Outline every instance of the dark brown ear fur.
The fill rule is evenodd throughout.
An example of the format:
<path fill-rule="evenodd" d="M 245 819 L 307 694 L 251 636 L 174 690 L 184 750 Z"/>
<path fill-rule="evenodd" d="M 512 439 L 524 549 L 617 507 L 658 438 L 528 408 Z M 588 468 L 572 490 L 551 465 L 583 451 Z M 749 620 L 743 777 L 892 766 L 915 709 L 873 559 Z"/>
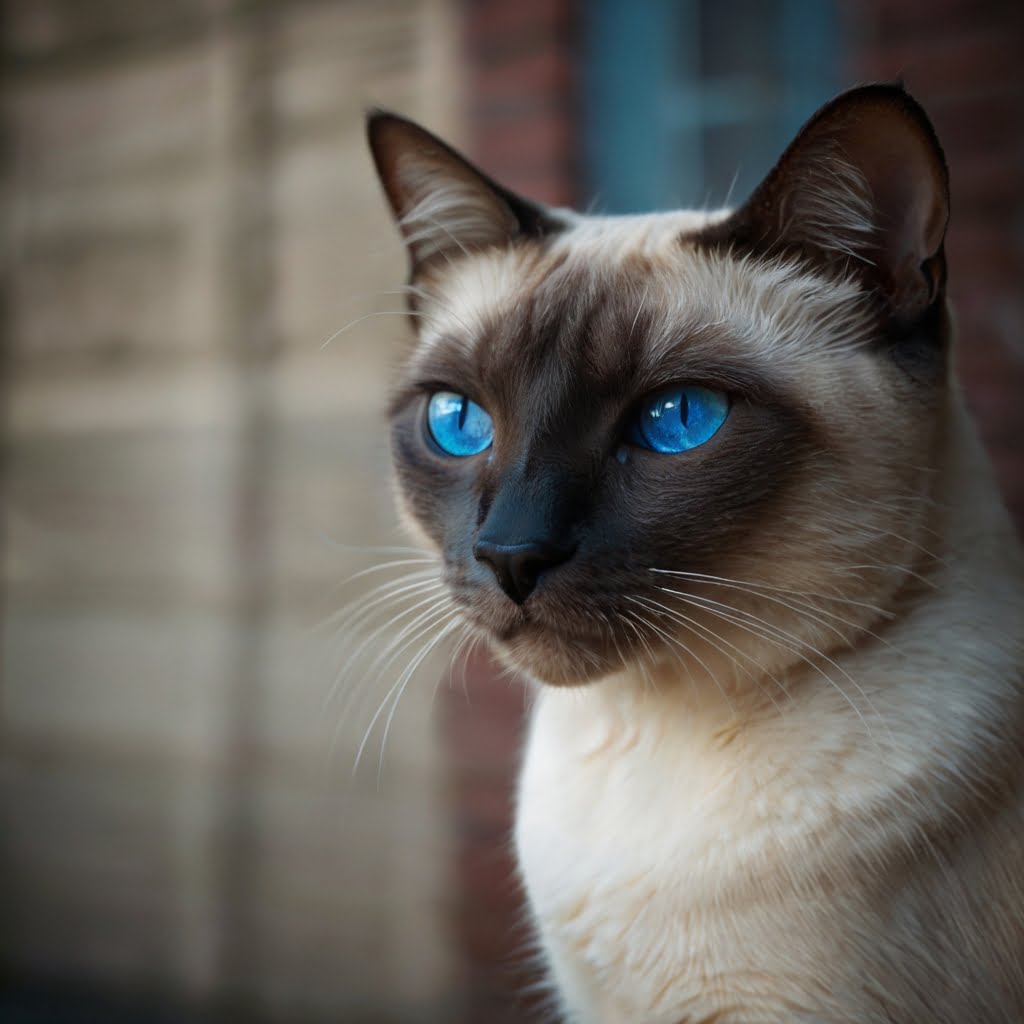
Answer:
<path fill-rule="evenodd" d="M 942 296 L 945 280 L 943 241 L 949 213 L 948 173 L 941 148 L 924 110 L 899 85 L 881 84 L 852 89 L 828 103 L 810 119 L 748 202 L 725 221 L 706 232 L 706 241 L 764 254 L 787 253 L 834 271 L 857 273 L 879 292 L 891 321 L 905 325 L 915 322 Z"/>
<path fill-rule="evenodd" d="M 561 228 L 555 214 L 503 188 L 441 140 L 412 121 L 378 109 L 367 115 L 367 135 L 378 174 L 409 251 L 413 278 L 429 263 L 437 258 L 452 259 L 459 255 L 491 246 L 503 246 L 520 237 L 540 237 Z"/>

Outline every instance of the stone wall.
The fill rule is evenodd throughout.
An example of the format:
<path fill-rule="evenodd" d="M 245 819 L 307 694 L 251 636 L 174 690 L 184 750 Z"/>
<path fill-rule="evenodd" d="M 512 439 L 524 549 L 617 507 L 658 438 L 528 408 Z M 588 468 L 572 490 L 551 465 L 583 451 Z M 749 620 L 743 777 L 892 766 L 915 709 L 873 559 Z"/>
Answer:
<path fill-rule="evenodd" d="M 368 680 L 361 660 L 335 680 L 352 644 L 329 615 L 359 588 L 339 585 L 353 572 L 393 556 L 366 546 L 405 544 L 391 511 L 383 414 L 388 372 L 407 331 L 397 294 L 406 265 L 364 150 L 363 111 L 370 102 L 394 107 L 453 131 L 453 8 L 444 0 L 259 3 L 206 0 L 161 5 L 109 0 L 7 0 L 5 12 L 5 419 L 3 473 L 3 670 L 0 692 L 0 962 L 12 1006 L 73 993 L 71 1022 L 88 1018 L 91 995 L 225 1011 L 226 1019 L 453 1021 L 460 983 L 446 934 L 449 870 L 442 767 L 429 716 L 435 664 L 407 688 L 380 761 L 381 715 L 359 772 L 351 770 L 363 733 L 409 655 Z M 322 347 L 346 322 L 366 318 Z"/>

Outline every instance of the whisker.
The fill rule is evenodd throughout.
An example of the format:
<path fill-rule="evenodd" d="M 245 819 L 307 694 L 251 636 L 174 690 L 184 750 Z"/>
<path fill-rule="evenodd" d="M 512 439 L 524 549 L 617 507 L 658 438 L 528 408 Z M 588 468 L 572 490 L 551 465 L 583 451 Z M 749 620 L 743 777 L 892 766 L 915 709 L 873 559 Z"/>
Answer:
<path fill-rule="evenodd" d="M 365 679 L 373 681 L 380 677 L 388 666 L 405 650 L 428 635 L 444 619 L 454 613 L 448 606 L 432 608 L 418 616 L 414 623 L 410 623 L 376 657 L 371 665 L 364 674 Z M 345 708 L 339 716 L 332 739 L 329 756 L 332 761 L 335 746 L 349 709 Z M 369 727 L 368 732 L 379 716 L 396 687 L 392 686 L 388 691 Z"/>
<path fill-rule="evenodd" d="M 649 642 L 642 632 L 638 628 L 636 624 L 629 617 L 623 617 L 623 621 L 633 630 L 645 651 L 653 664 L 655 660 L 655 653 Z"/>
<path fill-rule="evenodd" d="M 346 612 L 347 617 L 337 625 L 334 635 L 334 643 L 344 640 L 354 640 L 360 636 L 364 636 L 355 652 L 360 651 L 365 643 L 377 635 L 392 622 L 397 621 L 416 605 L 409 606 L 408 602 L 415 602 L 429 595 L 436 594 L 444 589 L 444 584 L 430 576 L 413 581 L 393 581 L 386 586 L 369 592 L 376 595 L 354 610 Z M 385 619 L 365 632 L 372 620 L 380 613 L 385 611 L 396 614 L 396 619 Z"/>
<path fill-rule="evenodd" d="M 674 647 L 679 647 L 679 650 L 672 649 L 665 652 L 685 672 L 687 681 L 696 698 L 700 696 L 696 681 L 693 676 L 691 664 L 684 659 L 682 647 L 677 642 Z M 646 673 L 646 678 L 655 692 L 660 692 L 656 682 Z M 630 621 L 631 617 L 628 611 L 619 612 L 627 623 L 633 625 Z M 651 653 L 652 668 L 657 658 L 652 649 L 648 647 Z"/>
<path fill-rule="evenodd" d="M 780 714 L 784 711 L 769 691 L 764 688 L 752 671 L 739 663 L 734 655 L 730 654 L 717 644 L 716 640 L 726 645 L 753 664 L 761 672 L 772 680 L 792 703 L 793 699 L 787 688 L 775 674 L 763 668 L 751 655 L 698 621 L 649 598 L 639 598 L 654 610 L 660 610 L 682 624 L 687 626 L 692 630 L 698 630 L 711 636 L 703 638 L 732 661 L 736 668 L 741 671 L 764 692 Z"/>
<path fill-rule="evenodd" d="M 369 575 L 389 569 L 403 566 L 419 564 L 430 564 L 440 569 L 440 563 L 436 556 L 430 557 L 404 558 L 378 564 L 357 572 L 346 578 L 344 585 Z"/>
<path fill-rule="evenodd" d="M 440 593 L 443 589 L 443 584 L 427 582 L 419 584 L 420 592 L 412 596 L 418 599 L 410 606 L 400 610 L 368 633 L 349 655 L 339 670 L 321 709 L 321 714 L 325 714 L 329 709 L 343 680 L 347 677 L 349 670 L 369 644 L 386 630 L 395 626 L 405 618 L 426 605 L 436 605 Z M 415 627 L 422 615 L 410 623 L 404 626 L 397 636 L 392 639 L 391 645 L 398 643 L 408 629 Z M 375 667 L 377 661 L 388 651 L 387 647 L 377 657 L 371 667 Z"/>
<path fill-rule="evenodd" d="M 796 655 L 817 672 L 840 694 L 861 721 L 866 733 L 884 758 L 884 753 L 860 709 L 842 687 L 808 657 L 800 648 L 806 649 L 841 673 L 857 691 L 869 709 L 885 727 L 891 742 L 895 746 L 888 724 L 866 693 L 849 672 L 823 652 L 802 639 L 747 612 L 708 598 L 666 589 L 694 606 L 710 612 L 745 629 L 753 635 L 772 642 Z M 751 619 L 757 626 L 751 626 Z"/>
<path fill-rule="evenodd" d="M 447 628 L 443 629 L 431 640 L 427 643 L 420 654 L 410 664 L 403 673 L 398 690 L 386 719 L 382 735 L 380 753 L 378 762 L 377 785 L 379 791 L 383 767 L 385 750 L 391 724 L 403 694 L 418 667 L 429 653 L 437 647 L 453 629 L 458 627 L 461 623 L 456 612 L 456 620 Z"/>
<path fill-rule="evenodd" d="M 650 285 L 648 282 L 642 295 L 632 324 L 626 340 L 627 347 L 630 343 L 649 293 Z"/>
<path fill-rule="evenodd" d="M 823 620 L 820 616 L 826 616 L 851 628 L 871 637 L 887 647 L 891 647 L 888 641 L 864 626 L 837 614 L 817 607 L 809 602 L 793 596 L 789 602 L 776 595 L 759 593 L 753 589 L 757 584 L 750 585 L 728 580 L 723 578 L 683 572 L 674 572 L 670 575 L 684 576 L 699 582 L 749 593 L 760 600 L 769 601 L 786 608 L 799 616 L 813 621 L 836 634 L 840 639 L 849 644 L 849 640 L 837 626 Z M 884 613 L 887 618 L 895 617 L 890 613 Z M 652 570 L 659 573 L 663 570 Z"/>
<path fill-rule="evenodd" d="M 328 337 L 320 346 L 321 351 L 327 347 L 336 339 L 357 325 L 371 319 L 388 316 L 415 317 L 429 319 L 429 315 L 418 311 L 405 309 L 407 310 L 398 310 L 378 311 L 365 314 L 351 321 Z"/>
<path fill-rule="evenodd" d="M 335 549 L 350 552 L 354 552 L 362 556 L 373 554 L 393 554 L 422 556 L 435 560 L 440 564 L 440 556 L 435 552 L 429 549 L 405 545 L 368 545 L 361 543 L 356 544 L 343 542 L 321 533 L 320 538 Z"/>
<path fill-rule="evenodd" d="M 447 621 L 460 614 L 455 610 L 447 612 L 436 621 L 431 622 L 429 628 L 434 630 L 443 623 L 448 622 L 423 648 L 388 691 L 369 724 L 357 751 L 352 771 L 353 776 L 357 772 L 367 743 L 374 727 L 394 693 L 398 690 L 399 694 L 418 666 L 432 649 L 436 646 L 460 624 L 457 618 L 453 621 Z"/>
<path fill-rule="evenodd" d="M 436 305 L 458 322 L 470 335 L 475 333 L 468 323 L 447 303 L 443 301 L 441 297 L 419 286 L 409 284 L 404 286 L 403 291 L 419 298 L 423 301 Z"/>
<path fill-rule="evenodd" d="M 454 682 L 454 671 L 457 666 L 461 676 L 462 688 L 468 701 L 467 662 L 475 645 L 480 639 L 470 624 L 465 622 L 466 630 L 458 641 L 450 657 L 451 671 L 448 676 L 449 685 Z M 434 686 L 431 697 L 431 705 L 432 707 L 442 680 L 440 676 Z"/>
<path fill-rule="evenodd" d="M 713 681 L 728 705 L 731 712 L 735 715 L 735 708 L 727 693 L 715 675 L 703 660 L 684 643 L 680 638 L 674 637 L 662 630 L 656 625 L 651 623 L 642 616 L 634 612 L 637 620 L 652 629 L 670 644 L 678 645 L 687 655 L 699 663 L 709 678 Z"/>
<path fill-rule="evenodd" d="M 638 626 L 626 612 L 618 612 L 618 618 L 633 631 L 644 649 L 640 654 L 639 664 L 648 686 L 657 693 L 658 687 L 648 671 L 644 655 L 645 651 L 652 668 L 657 660 L 653 648 Z M 626 665 L 626 661 L 622 656 L 619 645 L 612 635 L 621 662 Z"/>
<path fill-rule="evenodd" d="M 432 582 L 444 585 L 437 579 L 436 570 L 430 569 L 406 573 L 396 579 L 384 581 L 354 598 L 343 606 L 332 612 L 313 628 L 313 633 L 337 625 L 350 633 L 378 606 L 396 598 L 407 590 Z"/>
<path fill-rule="evenodd" d="M 939 590 L 939 584 L 935 581 L 923 576 L 903 565 L 858 564 L 844 567 L 844 571 L 849 573 L 863 571 L 875 571 L 885 573 L 891 572 L 895 568 L 900 572 L 914 579 L 918 582 L 934 590 Z"/>
<path fill-rule="evenodd" d="M 850 605 L 868 610 L 882 617 L 892 619 L 895 613 L 870 603 L 843 597 L 837 594 L 826 594 L 818 592 L 805 591 L 776 585 L 678 570 L 651 568 L 652 572 L 661 574 L 730 584 L 739 587 L 748 587 L 797 596 L 801 598 L 813 598 Z"/>
<path fill-rule="evenodd" d="M 379 626 L 360 646 L 355 653 L 357 657 L 368 641 L 376 637 L 385 630 L 391 628 L 408 615 L 424 606 L 428 607 L 400 629 L 377 654 L 367 670 L 367 674 L 374 673 L 381 673 L 388 668 L 394 659 L 404 646 L 402 642 L 431 615 L 438 610 L 438 600 L 442 601 L 441 608 L 451 607 L 451 603 L 444 594 L 439 595 L 435 589 L 423 598 Z"/>

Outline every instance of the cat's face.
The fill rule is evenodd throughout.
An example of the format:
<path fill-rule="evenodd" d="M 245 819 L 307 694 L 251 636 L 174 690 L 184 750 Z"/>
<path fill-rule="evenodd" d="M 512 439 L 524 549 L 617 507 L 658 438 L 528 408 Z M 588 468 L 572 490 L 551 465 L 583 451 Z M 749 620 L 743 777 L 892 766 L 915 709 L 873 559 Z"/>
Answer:
<path fill-rule="evenodd" d="M 442 555 L 445 581 L 464 615 L 508 661 L 546 683 L 582 683 L 636 664 L 653 674 L 679 663 L 739 687 L 755 662 L 770 671 L 847 641 L 877 622 L 887 602 L 920 569 L 930 517 L 929 482 L 941 447 L 946 363 L 941 242 L 945 224 L 945 175 L 936 143 L 917 107 L 897 89 L 847 93 L 813 120 L 748 205 L 734 214 L 592 218 L 539 209 L 501 190 L 419 128 L 385 115 L 371 120 L 371 139 L 385 186 L 403 226 L 412 256 L 417 343 L 401 372 L 391 407 L 393 448 L 403 509 L 417 530 Z"/>

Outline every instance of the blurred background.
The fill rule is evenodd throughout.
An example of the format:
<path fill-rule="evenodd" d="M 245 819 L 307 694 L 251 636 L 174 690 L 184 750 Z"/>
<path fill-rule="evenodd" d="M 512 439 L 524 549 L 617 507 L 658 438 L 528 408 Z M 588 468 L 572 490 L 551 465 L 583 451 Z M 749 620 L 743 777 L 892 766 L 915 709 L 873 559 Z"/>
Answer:
<path fill-rule="evenodd" d="M 524 695 L 476 655 L 449 683 L 444 656 L 426 658 L 400 700 L 382 757 L 382 705 L 408 659 L 366 679 L 358 646 L 336 611 L 406 570 L 397 565 L 345 582 L 353 574 L 405 555 L 391 504 L 384 412 L 389 372 L 409 341 L 399 294 L 406 263 L 364 150 L 362 114 L 371 103 L 403 111 L 463 147 L 490 173 L 535 199 L 614 212 L 741 201 L 815 106 L 854 82 L 901 77 L 931 113 L 949 157 L 954 192 L 949 257 L 965 386 L 1018 523 L 1024 516 L 1024 13 L 1020 0 L 278 0 L 2 0 L 2 268 L 0 288 L 0 1022 L 487 1022 L 539 1020 L 507 837 Z M 359 771 L 352 764 L 372 723 Z"/>

